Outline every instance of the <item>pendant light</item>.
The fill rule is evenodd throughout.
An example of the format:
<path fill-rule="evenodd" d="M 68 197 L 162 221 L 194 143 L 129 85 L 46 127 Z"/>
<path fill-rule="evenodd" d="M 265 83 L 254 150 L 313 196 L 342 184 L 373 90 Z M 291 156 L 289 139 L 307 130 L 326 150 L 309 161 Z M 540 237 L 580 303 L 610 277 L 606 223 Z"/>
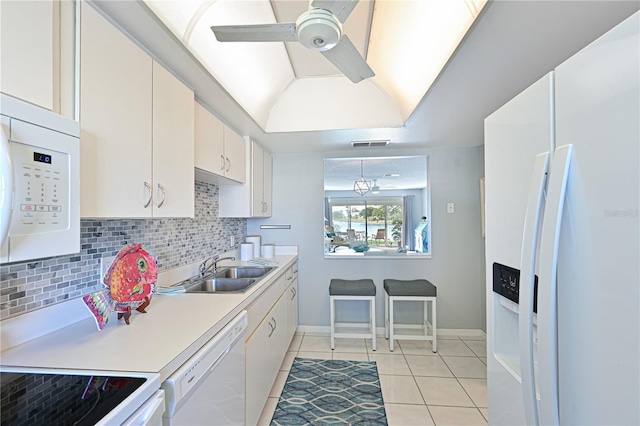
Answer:
<path fill-rule="evenodd" d="M 357 179 L 354 183 L 354 191 L 360 195 L 363 196 L 370 191 L 371 187 L 371 181 L 365 179 L 363 175 L 363 161 L 361 158 L 361 177 Z"/>

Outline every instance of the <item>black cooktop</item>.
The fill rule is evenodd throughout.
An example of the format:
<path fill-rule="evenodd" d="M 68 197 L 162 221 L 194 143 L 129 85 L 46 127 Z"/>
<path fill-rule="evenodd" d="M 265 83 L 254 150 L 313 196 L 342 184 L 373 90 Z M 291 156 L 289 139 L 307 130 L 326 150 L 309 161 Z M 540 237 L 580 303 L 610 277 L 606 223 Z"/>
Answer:
<path fill-rule="evenodd" d="M 78 375 L 1 372 L 0 377 L 0 425 L 94 425 L 143 384 L 147 380 L 143 378 Z"/>

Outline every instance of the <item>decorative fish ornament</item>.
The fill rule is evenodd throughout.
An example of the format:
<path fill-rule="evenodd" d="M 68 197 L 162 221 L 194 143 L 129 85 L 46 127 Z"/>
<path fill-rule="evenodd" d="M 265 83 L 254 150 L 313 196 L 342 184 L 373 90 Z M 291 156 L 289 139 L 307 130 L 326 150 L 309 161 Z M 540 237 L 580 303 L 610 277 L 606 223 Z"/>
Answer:
<path fill-rule="evenodd" d="M 157 275 L 157 258 L 140 244 L 130 244 L 121 249 L 106 273 L 103 282 L 107 288 L 83 297 L 83 301 L 94 316 L 99 330 L 103 330 L 109 319 L 109 315 L 114 311 L 118 312 L 118 319 L 124 318 L 128 325 L 133 308 L 142 313 L 146 313 L 145 309 L 149 304 L 156 287 Z"/>

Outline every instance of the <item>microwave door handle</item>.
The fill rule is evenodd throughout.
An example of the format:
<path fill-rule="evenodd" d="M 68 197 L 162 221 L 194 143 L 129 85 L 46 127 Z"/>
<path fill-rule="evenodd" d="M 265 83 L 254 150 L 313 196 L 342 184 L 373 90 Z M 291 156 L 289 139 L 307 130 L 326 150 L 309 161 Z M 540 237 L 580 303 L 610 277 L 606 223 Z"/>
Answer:
<path fill-rule="evenodd" d="M 521 365 L 522 388 L 524 403 L 525 415 L 528 425 L 539 425 L 538 411 L 535 384 L 535 375 L 533 355 L 533 309 L 536 255 L 537 242 L 542 215 L 542 208 L 546 179 L 548 171 L 550 153 L 546 152 L 536 156 L 533 169 L 527 201 L 521 252 L 521 270 L 519 286 L 519 346 Z"/>
<path fill-rule="evenodd" d="M 538 297 L 538 313 L 537 322 L 539 342 L 538 346 L 539 364 L 540 401 L 540 424 L 549 425 L 559 425 L 559 393 L 557 323 L 557 282 L 559 242 L 567 187 L 572 156 L 572 145 L 566 145 L 555 149 L 551 164 L 547 198 L 542 227 L 540 249 Z"/>
<path fill-rule="evenodd" d="M 11 150 L 8 138 L 5 132 L 4 127 L 0 127 L 1 136 L 0 145 L 0 193 L 0 246 L 3 244 L 9 232 L 10 223 L 12 215 L 14 192 L 14 181 L 13 164 L 11 156 Z"/>

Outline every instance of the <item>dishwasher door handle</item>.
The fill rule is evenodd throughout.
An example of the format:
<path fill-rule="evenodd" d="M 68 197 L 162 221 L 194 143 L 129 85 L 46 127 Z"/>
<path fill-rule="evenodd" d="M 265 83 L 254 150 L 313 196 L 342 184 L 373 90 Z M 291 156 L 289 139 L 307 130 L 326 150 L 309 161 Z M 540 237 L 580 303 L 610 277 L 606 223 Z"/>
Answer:
<path fill-rule="evenodd" d="M 230 351 L 232 346 L 232 344 L 231 344 L 227 346 L 227 347 L 218 357 L 214 362 L 210 369 L 209 368 L 209 372 L 212 372 L 222 361 Z"/>

